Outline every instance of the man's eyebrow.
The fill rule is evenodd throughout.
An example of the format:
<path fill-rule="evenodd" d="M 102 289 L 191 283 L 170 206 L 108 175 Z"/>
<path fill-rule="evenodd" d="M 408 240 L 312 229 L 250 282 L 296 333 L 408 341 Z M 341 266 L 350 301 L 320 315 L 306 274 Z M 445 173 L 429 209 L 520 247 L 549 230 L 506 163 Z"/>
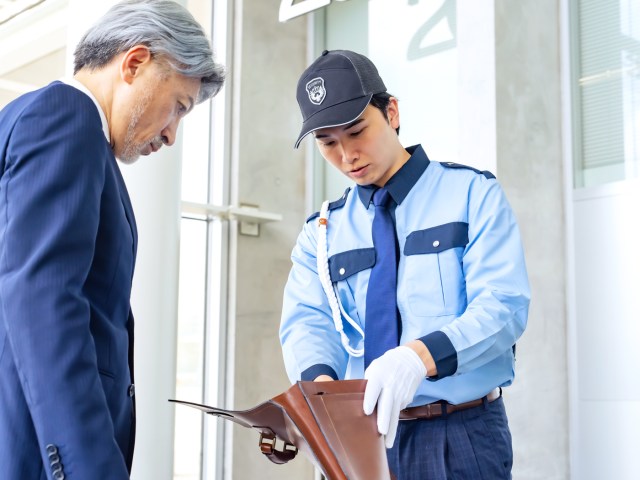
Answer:
<path fill-rule="evenodd" d="M 343 131 L 345 131 L 360 123 L 360 122 L 364 121 L 364 118 L 359 118 L 354 121 L 348 124 L 343 127 Z M 314 134 L 315 139 L 324 138 L 328 136 L 329 135 L 321 134 Z"/>
<path fill-rule="evenodd" d="M 195 102 L 193 98 L 194 97 L 188 96 L 188 101 L 189 99 L 190 104 L 187 110 L 187 114 L 188 113 L 193 109 Z"/>

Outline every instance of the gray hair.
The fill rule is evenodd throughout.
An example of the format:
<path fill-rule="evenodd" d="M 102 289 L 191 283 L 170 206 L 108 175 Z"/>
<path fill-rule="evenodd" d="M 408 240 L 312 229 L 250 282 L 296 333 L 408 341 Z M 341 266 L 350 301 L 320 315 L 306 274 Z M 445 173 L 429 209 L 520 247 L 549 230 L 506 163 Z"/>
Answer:
<path fill-rule="evenodd" d="M 108 64 L 114 57 L 136 45 L 146 45 L 154 57 L 166 59 L 177 72 L 189 77 L 201 78 L 201 86 L 197 103 L 207 100 L 217 94 L 224 84 L 224 67 L 214 61 L 212 49 L 203 29 L 185 8 L 172 0 L 126 0 L 116 4 L 91 28 L 86 32 L 78 44 L 74 53 L 74 74 L 85 67 L 92 70 L 101 68 Z"/>

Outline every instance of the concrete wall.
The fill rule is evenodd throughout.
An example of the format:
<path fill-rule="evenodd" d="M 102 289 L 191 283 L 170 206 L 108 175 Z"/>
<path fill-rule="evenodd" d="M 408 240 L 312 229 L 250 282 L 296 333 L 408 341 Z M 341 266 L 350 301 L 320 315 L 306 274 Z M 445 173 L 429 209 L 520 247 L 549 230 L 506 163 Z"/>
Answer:
<path fill-rule="evenodd" d="M 285 23 L 278 23 L 279 0 L 245 0 L 235 2 L 235 46 L 232 84 L 236 101 L 234 125 L 237 129 L 234 136 L 232 157 L 235 163 L 233 172 L 232 203 L 259 205 L 262 210 L 281 213 L 284 221 L 261 225 L 259 237 L 237 235 L 235 298 L 235 322 L 232 347 L 234 403 L 235 408 L 248 408 L 286 390 L 290 385 L 285 373 L 278 336 L 283 288 L 291 266 L 290 253 L 305 218 L 305 152 L 292 149 L 299 130 L 299 115 L 295 95 L 296 80 L 306 66 L 306 18 L 298 18 Z M 272 464 L 259 453 L 257 433 L 234 425 L 233 435 L 232 470 L 226 472 L 226 478 L 241 479 L 313 479 L 313 468 L 302 454 L 289 464 L 282 466 Z"/>
<path fill-rule="evenodd" d="M 530 0 L 518 2 L 495 0 L 496 45 L 497 176 L 503 185 L 517 215 L 522 232 L 532 292 L 532 298 L 528 328 L 518 345 L 515 383 L 505 394 L 514 440 L 514 479 L 565 479 L 569 476 L 568 447 L 568 400 L 566 342 L 565 218 L 563 204 L 563 182 L 560 41 L 558 0 Z"/>

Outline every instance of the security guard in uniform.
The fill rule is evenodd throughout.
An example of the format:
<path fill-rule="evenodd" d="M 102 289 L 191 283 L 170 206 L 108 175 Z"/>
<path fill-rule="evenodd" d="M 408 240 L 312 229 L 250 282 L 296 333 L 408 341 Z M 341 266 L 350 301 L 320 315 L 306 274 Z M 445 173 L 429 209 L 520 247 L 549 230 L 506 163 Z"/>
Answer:
<path fill-rule="evenodd" d="M 357 184 L 336 201 L 324 203 L 320 213 L 308 218 L 292 252 L 293 266 L 285 289 L 280 334 L 286 368 L 291 381 L 367 378 L 363 409 L 369 415 L 377 407 L 378 431 L 384 435 L 390 467 L 398 479 L 511 479 L 512 446 L 501 390 L 514 380 L 515 343 L 526 327 L 530 293 L 519 229 L 513 213 L 495 176 L 460 164 L 432 162 L 419 144 L 405 149 L 398 139 L 400 121 L 398 100 L 390 95 L 371 60 L 350 50 L 325 51 L 300 77 L 296 95 L 304 121 L 296 146 L 311 132 L 323 157 Z"/>

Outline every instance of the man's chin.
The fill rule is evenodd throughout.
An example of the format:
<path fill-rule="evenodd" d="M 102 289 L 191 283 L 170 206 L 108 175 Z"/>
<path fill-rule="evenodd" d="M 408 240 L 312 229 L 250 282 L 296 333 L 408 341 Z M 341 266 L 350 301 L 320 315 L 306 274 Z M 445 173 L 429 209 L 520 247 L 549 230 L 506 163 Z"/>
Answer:
<path fill-rule="evenodd" d="M 141 154 L 136 154 L 138 155 L 119 155 L 121 156 L 116 155 L 116 158 L 122 163 L 129 165 L 134 163 L 139 159 L 140 155 Z"/>

